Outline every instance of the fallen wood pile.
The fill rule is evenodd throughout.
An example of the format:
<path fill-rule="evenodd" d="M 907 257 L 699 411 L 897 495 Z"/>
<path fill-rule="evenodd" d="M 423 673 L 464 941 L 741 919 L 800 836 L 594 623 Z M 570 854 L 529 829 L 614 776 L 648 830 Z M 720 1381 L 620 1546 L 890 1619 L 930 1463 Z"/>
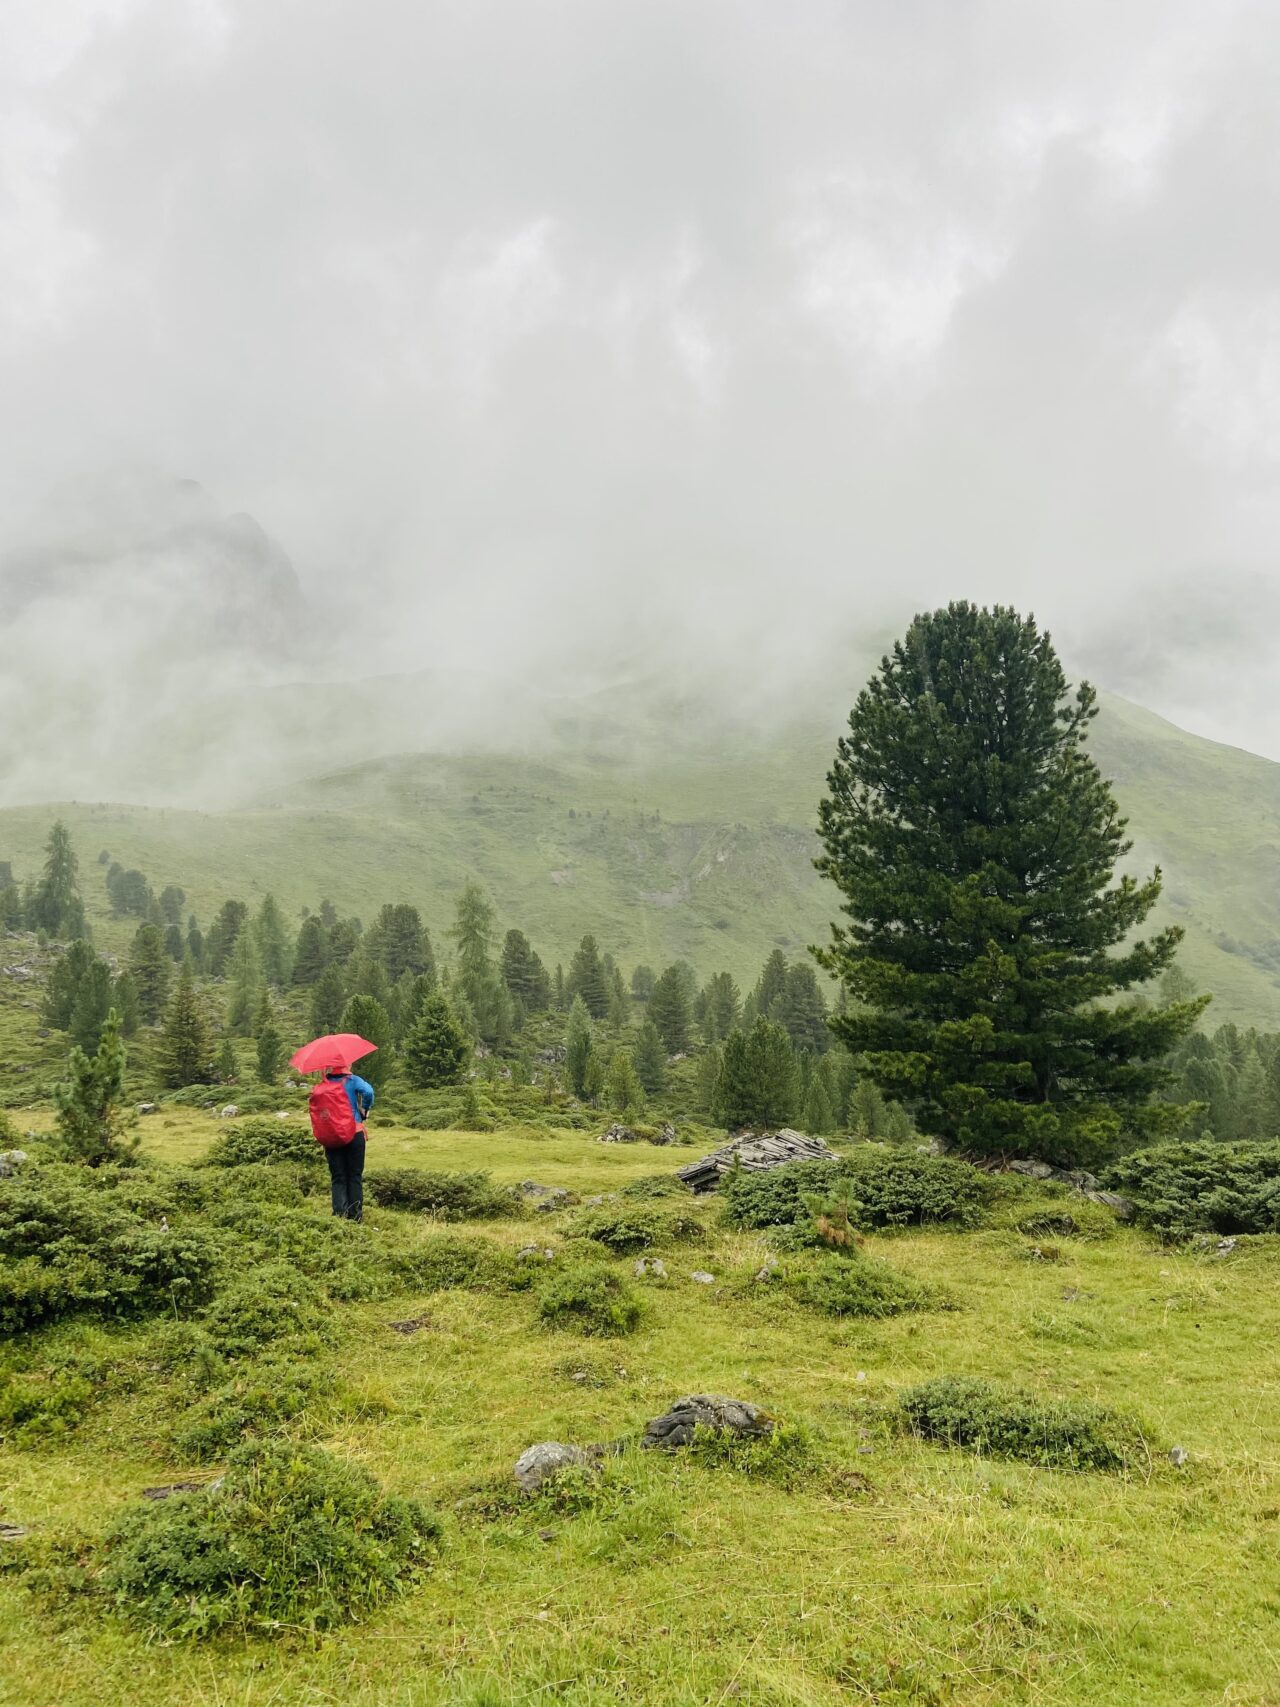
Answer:
<path fill-rule="evenodd" d="M 824 1140 L 789 1129 L 782 1129 L 775 1133 L 741 1132 L 725 1146 L 678 1170 L 678 1177 L 697 1194 L 716 1190 L 719 1180 L 736 1162 L 746 1171 L 762 1171 L 794 1161 L 837 1160 L 836 1156 Z"/>

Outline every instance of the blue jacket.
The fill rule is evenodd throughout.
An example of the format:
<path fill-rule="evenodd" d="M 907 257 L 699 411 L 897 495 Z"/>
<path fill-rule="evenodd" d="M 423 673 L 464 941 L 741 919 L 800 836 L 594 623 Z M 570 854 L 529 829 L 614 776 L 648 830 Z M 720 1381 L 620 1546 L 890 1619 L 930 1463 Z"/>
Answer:
<path fill-rule="evenodd" d="M 362 1127 L 375 1102 L 375 1093 L 373 1087 L 366 1081 L 353 1073 L 339 1073 L 331 1072 L 324 1075 L 329 1080 L 343 1080 L 356 1123 Z"/>

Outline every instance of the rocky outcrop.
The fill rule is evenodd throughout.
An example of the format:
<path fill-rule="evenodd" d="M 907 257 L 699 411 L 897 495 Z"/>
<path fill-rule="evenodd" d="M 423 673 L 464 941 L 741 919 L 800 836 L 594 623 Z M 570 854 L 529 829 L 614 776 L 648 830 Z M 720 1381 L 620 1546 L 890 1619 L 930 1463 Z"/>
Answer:
<path fill-rule="evenodd" d="M 678 1399 L 667 1411 L 647 1424 L 641 1442 L 644 1447 L 671 1450 L 690 1445 L 698 1427 L 750 1437 L 762 1437 L 773 1433 L 775 1420 L 761 1408 L 749 1402 L 722 1395 L 688 1395 Z"/>
<path fill-rule="evenodd" d="M 1127 1221 L 1133 1219 L 1135 1207 L 1131 1201 L 1119 1194 L 1103 1189 L 1095 1176 L 1083 1169 L 1062 1169 L 1040 1160 L 1016 1159 L 1005 1164 L 1005 1171 L 1017 1173 L 1029 1178 L 1061 1184 L 1080 1195 L 1109 1209 L 1120 1219 Z"/>

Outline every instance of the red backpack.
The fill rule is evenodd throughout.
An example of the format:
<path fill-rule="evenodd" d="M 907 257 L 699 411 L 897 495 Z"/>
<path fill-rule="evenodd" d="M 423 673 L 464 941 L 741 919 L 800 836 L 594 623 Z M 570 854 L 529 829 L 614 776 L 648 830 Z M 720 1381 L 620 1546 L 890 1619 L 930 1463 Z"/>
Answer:
<path fill-rule="evenodd" d="M 324 1078 L 311 1089 L 309 1100 L 309 1110 L 313 1134 L 317 1142 L 326 1149 L 340 1147 L 351 1142 L 360 1130 L 346 1087 L 345 1079 Z"/>

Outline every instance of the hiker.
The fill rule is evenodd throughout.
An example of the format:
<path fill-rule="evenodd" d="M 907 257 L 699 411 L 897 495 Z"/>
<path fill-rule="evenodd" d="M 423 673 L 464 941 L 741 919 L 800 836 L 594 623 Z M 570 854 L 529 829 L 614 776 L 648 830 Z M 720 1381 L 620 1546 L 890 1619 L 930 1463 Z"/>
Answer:
<path fill-rule="evenodd" d="M 364 1123 L 375 1102 L 374 1089 L 367 1081 L 345 1068 L 329 1068 L 310 1094 L 310 1109 L 313 1133 L 324 1148 L 330 1175 L 332 1211 L 335 1216 L 359 1222 L 362 1218 L 364 1165 L 367 1136 Z"/>

